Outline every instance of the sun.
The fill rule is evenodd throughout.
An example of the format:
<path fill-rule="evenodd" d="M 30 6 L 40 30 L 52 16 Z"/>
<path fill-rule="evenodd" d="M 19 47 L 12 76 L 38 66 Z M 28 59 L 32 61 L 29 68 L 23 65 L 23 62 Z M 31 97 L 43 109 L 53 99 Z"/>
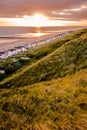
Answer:
<path fill-rule="evenodd" d="M 26 14 L 21 17 L 11 18 L 1 18 L 1 19 L 3 23 L 2 26 L 4 23 L 4 26 L 16 26 L 31 27 L 37 27 L 38 31 L 40 28 L 41 27 L 56 26 L 62 26 L 63 24 L 63 26 L 68 24 L 68 20 L 66 23 L 66 21 L 58 20 L 54 20 L 49 18 L 49 17 L 42 14 L 36 13 L 38 14 L 31 15 L 33 16 L 29 15 Z"/>
<path fill-rule="evenodd" d="M 31 17 L 35 20 L 41 20 L 39 19 L 43 20 L 47 20 L 47 17 L 41 14 L 36 14 Z"/>
<path fill-rule="evenodd" d="M 36 27 L 45 26 L 48 20 L 49 19 L 45 16 L 41 14 L 36 14 L 32 16 L 32 21 L 33 23 Z"/>

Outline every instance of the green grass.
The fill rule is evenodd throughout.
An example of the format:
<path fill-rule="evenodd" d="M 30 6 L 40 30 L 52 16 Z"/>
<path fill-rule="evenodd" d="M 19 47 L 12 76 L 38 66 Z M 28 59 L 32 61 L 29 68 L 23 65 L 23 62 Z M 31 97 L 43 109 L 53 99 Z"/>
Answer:
<path fill-rule="evenodd" d="M 11 75 L 18 72 L 16 71 L 18 71 L 27 66 L 28 65 L 30 65 L 36 62 L 42 58 L 48 55 L 54 51 L 58 48 L 60 47 L 67 42 L 73 40 L 73 39 L 77 39 L 78 38 L 84 34 L 86 34 L 87 30 L 86 29 L 79 31 L 73 34 L 71 34 L 63 38 L 59 38 L 61 39 L 55 41 L 41 46 L 33 49 L 29 49 L 29 50 L 19 54 L 13 57 L 9 57 L 9 58 L 5 60 L 0 62 L 0 67 L 3 68 L 3 66 L 6 71 L 6 73 L 2 75 L 1 73 L 0 75 L 0 81 L 1 81 L 7 77 L 9 76 L 13 76 Z M 31 58 L 28 60 L 24 60 L 20 58 L 25 56 L 26 57 L 27 57 Z M 17 61 L 16 62 L 15 64 L 13 61 L 14 57 Z"/>
<path fill-rule="evenodd" d="M 11 77 L 7 79 L 2 82 L 1 82 L 0 86 L 3 87 L 16 87 L 28 85 L 39 82 L 44 81 L 55 79 L 66 76 L 66 75 L 70 75 L 77 72 L 78 71 L 82 69 L 83 69 L 87 68 L 87 33 L 86 30 L 84 35 L 84 33 L 77 38 L 73 40 L 67 41 L 69 42 L 64 42 L 63 44 L 50 54 L 39 60 L 35 63 L 28 66 L 22 69 L 22 70 Z M 75 35 L 74 33 L 73 35 Z M 71 36 L 72 38 L 72 35 Z"/>
<path fill-rule="evenodd" d="M 87 130 L 87 79 L 87 70 L 86 70 L 76 73 L 75 75 L 69 76 L 52 81 L 44 82 L 25 87 L 10 89 L 0 89 L 0 129 L 9 130 L 59 130 Z"/>
<path fill-rule="evenodd" d="M 0 83 L 0 130 L 87 130 L 87 31 L 86 29 L 77 32 L 61 39 L 29 51 L 30 52 L 27 51 L 16 56 L 20 62 L 20 57 L 25 55 L 30 57 L 31 56 L 30 62 L 28 62 L 20 67 L 20 68 L 15 74 L 11 75 Z M 12 59 L 7 59 L 8 61 L 8 62 Z M 3 65 L 6 61 L 3 61 Z"/>

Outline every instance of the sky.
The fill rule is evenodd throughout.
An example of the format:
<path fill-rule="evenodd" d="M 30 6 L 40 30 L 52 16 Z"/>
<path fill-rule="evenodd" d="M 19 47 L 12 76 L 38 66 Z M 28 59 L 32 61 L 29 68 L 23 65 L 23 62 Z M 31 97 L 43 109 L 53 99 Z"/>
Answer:
<path fill-rule="evenodd" d="M 64 26 L 68 25 L 72 26 L 86 26 L 87 24 L 87 0 L 0 0 L 0 26 L 32 26 L 36 26 L 33 16 L 33 15 L 38 14 L 40 14 L 44 16 L 46 16 L 41 19 L 44 21 L 42 24 L 39 23 L 37 26 L 43 26 L 47 25 L 52 26 Z M 36 20 L 36 22 L 37 24 L 39 20 Z M 42 17 L 38 18 L 39 19 Z M 46 17 L 47 19 L 44 18 Z M 41 22 L 43 21 L 39 21 Z"/>

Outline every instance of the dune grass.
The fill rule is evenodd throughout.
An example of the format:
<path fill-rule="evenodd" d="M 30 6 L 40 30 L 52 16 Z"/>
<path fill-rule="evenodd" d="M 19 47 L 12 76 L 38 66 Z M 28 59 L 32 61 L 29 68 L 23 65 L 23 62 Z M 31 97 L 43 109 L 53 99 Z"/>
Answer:
<path fill-rule="evenodd" d="M 0 129 L 9 130 L 59 130 L 86 130 L 87 128 L 87 79 L 87 70 L 83 70 L 71 76 L 66 76 L 65 78 L 61 78 L 56 80 L 39 83 L 28 86 L 11 89 L 0 89 Z"/>
<path fill-rule="evenodd" d="M 5 70 L 5 74 L 0 74 L 0 81 L 1 81 L 7 77 L 9 77 L 13 75 L 15 73 L 16 73 L 25 67 L 32 64 L 36 62 L 42 58 L 48 55 L 54 51 L 58 48 L 60 47 L 67 42 L 73 40 L 74 38 L 74 40 L 78 38 L 84 34 L 86 34 L 87 30 L 86 29 L 82 29 L 84 30 L 81 30 L 77 32 L 64 37 L 54 41 L 55 42 L 48 43 L 44 45 L 42 45 L 38 47 L 30 49 L 29 50 L 19 54 L 13 57 L 9 57 L 9 58 L 3 61 L 0 61 L 0 68 L 4 68 Z M 30 58 L 28 60 L 20 58 L 22 57 L 25 57 Z M 16 59 L 17 60 L 15 63 L 13 59 Z"/>
<path fill-rule="evenodd" d="M 46 45 L 42 47 L 37 48 L 32 51 L 31 49 L 31 52 L 33 56 L 31 56 L 32 61 L 23 66 L 20 70 L 8 78 L 7 78 L 0 83 L 0 130 L 87 130 L 87 30 L 82 30 L 77 32 L 52 43 Z M 23 52 L 23 56 L 25 53 L 25 55 L 29 54 L 28 51 L 24 53 Z M 19 60 L 22 55 L 22 54 L 18 55 Z M 39 57 L 40 58 L 35 58 L 35 57 Z"/>
<path fill-rule="evenodd" d="M 83 69 L 87 68 L 87 34 L 85 31 L 85 34 L 83 34 L 79 37 L 76 39 L 65 42 L 64 43 L 63 45 L 59 47 L 54 51 L 50 54 L 39 60 L 35 63 L 28 66 L 23 69 L 18 73 L 17 73 L 11 77 L 0 83 L 0 86 L 3 87 L 8 87 L 6 88 L 12 87 L 16 87 L 28 85 L 39 82 L 43 81 L 52 80 L 50 79 L 55 79 L 66 76 L 66 75 L 70 75 L 82 69 Z"/>

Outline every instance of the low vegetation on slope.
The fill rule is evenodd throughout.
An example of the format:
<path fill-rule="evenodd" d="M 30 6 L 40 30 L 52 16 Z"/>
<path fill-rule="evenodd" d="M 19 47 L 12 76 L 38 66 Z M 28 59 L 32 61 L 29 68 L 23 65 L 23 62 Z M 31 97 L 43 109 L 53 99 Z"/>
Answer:
<path fill-rule="evenodd" d="M 29 62 L 15 74 L 4 80 L 0 83 L 0 130 L 87 130 L 87 30 L 83 30 L 73 34 L 72 34 L 59 40 L 49 44 L 40 48 L 37 48 L 32 51 L 31 52 L 31 62 Z M 25 52 L 24 54 L 28 56 L 29 52 Z M 18 54 L 18 58 L 20 59 L 20 57 Z"/>
<path fill-rule="evenodd" d="M 55 79 L 66 76 L 66 75 L 70 75 L 82 69 L 83 69 L 87 68 L 87 31 L 86 29 L 85 34 L 80 35 L 78 38 L 71 40 L 68 41 L 63 44 L 59 47 L 53 52 L 47 56 L 43 58 L 34 64 L 29 66 L 28 66 L 12 77 L 8 79 L 1 83 L 1 87 L 16 87 L 28 85 L 39 82 L 43 81 L 52 80 L 50 79 Z"/>
<path fill-rule="evenodd" d="M 87 130 L 87 70 L 83 70 L 75 74 L 76 75 L 69 76 L 52 81 L 43 82 L 43 83 L 34 84 L 30 86 L 17 88 L 11 89 L 0 89 L 0 129 L 3 130 Z"/>
<path fill-rule="evenodd" d="M 46 44 L 39 47 L 32 49 L 34 48 L 29 49 L 29 50 L 19 54 L 13 57 L 11 57 L 3 61 L 0 61 L 0 68 L 5 70 L 5 73 L 4 74 L 0 74 L 0 81 L 1 81 L 7 77 L 10 76 L 16 72 L 17 74 L 17 71 L 28 65 L 30 65 L 36 62 L 42 58 L 46 56 L 54 51 L 58 48 L 60 47 L 67 42 L 74 39 L 74 40 L 80 37 L 81 35 L 86 34 L 87 30 L 85 29 L 80 31 L 79 31 L 75 33 L 62 38 L 51 43 Z"/>

